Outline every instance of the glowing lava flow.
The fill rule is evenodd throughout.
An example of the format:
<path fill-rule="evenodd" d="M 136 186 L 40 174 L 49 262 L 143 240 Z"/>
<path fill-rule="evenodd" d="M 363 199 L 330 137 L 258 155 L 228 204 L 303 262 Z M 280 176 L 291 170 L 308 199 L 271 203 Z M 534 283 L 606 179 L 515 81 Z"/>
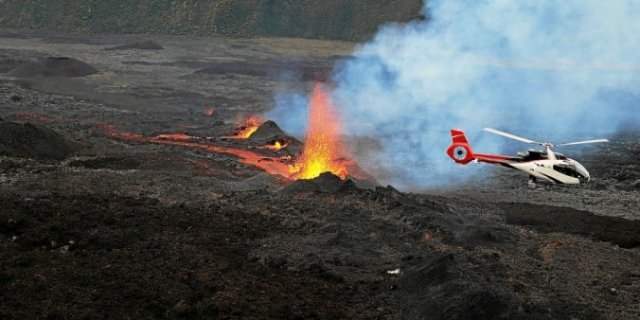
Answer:
<path fill-rule="evenodd" d="M 284 146 L 279 142 L 281 141 L 275 141 L 273 145 L 272 145 L 270 149 L 274 151 L 278 151 L 282 149 Z"/>
<path fill-rule="evenodd" d="M 245 119 L 239 127 L 239 131 L 235 135 L 231 136 L 227 136 L 226 138 L 235 139 L 248 139 L 251 135 L 257 131 L 262 121 L 259 117 L 255 116 L 250 116 L 249 118 Z"/>
<path fill-rule="evenodd" d="M 202 150 L 211 153 L 217 153 L 231 155 L 239 158 L 240 163 L 252 166 L 274 175 L 280 175 L 290 179 L 290 165 L 286 164 L 289 159 L 283 159 L 266 157 L 258 153 L 240 149 L 222 147 L 203 143 L 195 142 L 198 138 L 189 136 L 184 134 L 164 134 L 152 137 L 143 136 L 139 134 L 119 131 L 112 125 L 106 124 L 101 126 L 110 136 L 118 139 L 132 142 L 157 144 L 162 145 L 170 145 Z"/>
<path fill-rule="evenodd" d="M 332 104 L 330 97 L 324 90 L 321 83 L 316 83 L 310 99 L 308 124 L 306 136 L 304 144 L 303 153 L 292 167 L 291 172 L 296 179 L 312 179 L 325 172 L 331 172 L 345 180 L 349 173 L 346 162 L 344 146 L 340 138 L 341 130 L 340 123 Z"/>
<path fill-rule="evenodd" d="M 257 147 L 260 149 L 264 149 L 276 152 L 279 151 L 288 146 L 288 143 L 279 141 L 280 140 L 277 140 L 272 143 L 274 144 L 269 144 L 261 147 Z"/>

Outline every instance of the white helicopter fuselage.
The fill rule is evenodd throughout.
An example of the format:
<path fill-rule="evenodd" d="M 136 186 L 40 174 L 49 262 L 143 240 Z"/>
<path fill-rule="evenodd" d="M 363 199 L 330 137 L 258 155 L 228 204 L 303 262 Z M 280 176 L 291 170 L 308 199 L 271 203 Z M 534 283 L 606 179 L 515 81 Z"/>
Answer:
<path fill-rule="evenodd" d="M 541 181 L 544 181 L 552 183 L 575 185 L 582 183 L 589 182 L 590 176 L 585 167 L 575 160 L 567 158 L 568 159 L 556 160 L 540 160 L 525 162 L 513 162 L 509 161 L 504 164 L 518 170 L 520 170 Z"/>

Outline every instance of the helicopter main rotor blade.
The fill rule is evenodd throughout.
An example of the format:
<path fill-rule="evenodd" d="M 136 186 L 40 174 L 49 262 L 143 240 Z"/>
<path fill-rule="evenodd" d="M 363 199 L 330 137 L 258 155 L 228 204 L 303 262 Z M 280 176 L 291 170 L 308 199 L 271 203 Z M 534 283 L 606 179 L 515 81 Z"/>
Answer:
<path fill-rule="evenodd" d="M 556 146 L 560 146 L 579 145 L 583 144 L 600 143 L 609 142 L 609 140 L 607 139 L 596 139 L 592 140 L 588 140 L 584 141 L 574 142 L 560 144 L 554 145 Z"/>
<path fill-rule="evenodd" d="M 491 128 L 484 128 L 484 132 L 485 131 L 508 138 L 522 142 L 532 144 L 536 144 L 545 145 L 545 144 L 528 139 L 508 133 Z"/>

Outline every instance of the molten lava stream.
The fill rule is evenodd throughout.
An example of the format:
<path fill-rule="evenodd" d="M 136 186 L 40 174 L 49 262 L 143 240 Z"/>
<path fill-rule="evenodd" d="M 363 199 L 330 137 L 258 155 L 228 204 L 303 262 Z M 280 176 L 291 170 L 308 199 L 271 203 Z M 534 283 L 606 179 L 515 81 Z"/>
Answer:
<path fill-rule="evenodd" d="M 264 146 L 257 148 L 264 149 L 276 152 L 279 151 L 288 146 L 288 143 L 276 140 L 273 144 L 264 145 Z"/>
<path fill-rule="evenodd" d="M 289 167 L 281 162 L 277 159 L 266 157 L 260 154 L 246 150 L 222 147 L 213 145 L 191 142 L 168 140 L 163 140 L 151 139 L 149 142 L 158 144 L 180 146 L 195 149 L 199 149 L 211 153 L 218 153 L 230 155 L 238 157 L 240 162 L 247 165 L 253 166 L 273 175 L 280 175 L 287 178 L 290 176 Z"/>
<path fill-rule="evenodd" d="M 291 174 L 288 165 L 284 163 L 278 158 L 269 158 L 257 153 L 241 149 L 229 148 L 189 141 L 194 138 L 185 134 L 163 134 L 152 137 L 147 137 L 139 134 L 127 132 L 120 132 L 112 125 L 105 124 L 101 126 L 110 136 L 119 139 L 132 142 L 157 144 L 162 145 L 179 146 L 192 149 L 198 149 L 207 152 L 225 154 L 237 157 L 241 163 L 252 166 L 274 175 L 280 175 L 286 178 L 290 178 Z"/>
<path fill-rule="evenodd" d="M 227 136 L 224 138 L 235 139 L 248 139 L 251 135 L 257 131 L 263 120 L 256 116 L 251 116 L 246 119 L 238 126 L 238 130 L 235 135 L 231 136 Z"/>
<path fill-rule="evenodd" d="M 343 142 L 341 140 L 341 128 L 339 119 L 332 105 L 329 95 L 325 92 L 322 83 L 316 83 L 310 99 L 308 125 L 302 154 L 291 168 L 291 173 L 295 179 L 311 179 L 316 177 L 325 172 L 330 172 L 345 180 L 349 172 L 344 160 L 346 154 Z"/>

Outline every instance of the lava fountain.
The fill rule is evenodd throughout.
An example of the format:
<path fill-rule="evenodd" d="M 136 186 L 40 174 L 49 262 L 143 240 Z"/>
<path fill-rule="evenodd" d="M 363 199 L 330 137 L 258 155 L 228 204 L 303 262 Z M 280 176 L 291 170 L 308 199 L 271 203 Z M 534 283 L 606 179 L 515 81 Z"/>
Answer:
<path fill-rule="evenodd" d="M 271 156 L 249 150 L 211 144 L 209 141 L 183 133 L 167 133 L 149 137 L 134 133 L 119 131 L 113 125 L 107 124 L 100 125 L 111 137 L 126 141 L 164 145 L 177 146 L 193 149 L 197 149 L 210 153 L 216 153 L 225 154 L 237 157 L 241 163 L 252 166 L 274 175 L 280 175 L 291 180 L 315 178 L 326 172 L 330 172 L 342 179 L 349 177 L 357 179 L 370 179 L 369 175 L 347 156 L 346 149 L 341 137 L 341 125 L 329 95 L 324 89 L 323 84 L 317 83 L 314 88 L 310 98 L 308 125 L 302 152 L 298 157 L 286 156 Z M 255 116 L 246 119 L 236 130 L 236 135 L 225 138 L 240 139 L 247 139 L 258 129 L 261 123 L 261 119 Z M 266 146 L 258 147 L 256 149 L 267 149 L 276 152 L 288 146 L 289 142 L 285 140 L 277 140 Z"/>
<path fill-rule="evenodd" d="M 332 104 L 331 98 L 324 89 L 322 83 L 316 83 L 310 98 L 308 125 L 302 153 L 291 168 L 293 177 L 297 179 L 312 179 L 317 177 L 324 172 L 330 172 L 345 180 L 349 172 L 347 167 L 348 165 L 344 145 L 341 139 L 341 127 L 339 119 Z"/>

